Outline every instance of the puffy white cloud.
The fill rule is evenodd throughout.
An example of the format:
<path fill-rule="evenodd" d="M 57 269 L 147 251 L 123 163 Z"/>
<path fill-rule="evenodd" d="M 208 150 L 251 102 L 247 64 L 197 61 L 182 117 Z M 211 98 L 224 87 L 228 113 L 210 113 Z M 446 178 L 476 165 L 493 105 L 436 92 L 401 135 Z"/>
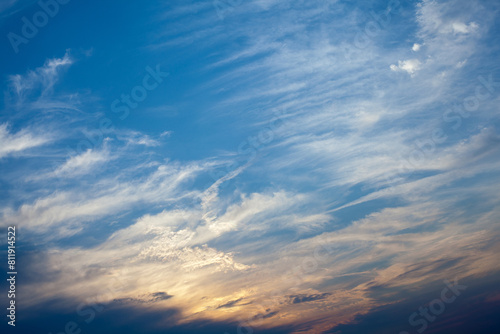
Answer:
<path fill-rule="evenodd" d="M 422 63 L 417 59 L 409 59 L 411 60 L 398 61 L 398 65 L 391 65 L 390 67 L 392 71 L 405 71 L 411 75 L 415 74 L 417 71 L 421 69 Z"/>

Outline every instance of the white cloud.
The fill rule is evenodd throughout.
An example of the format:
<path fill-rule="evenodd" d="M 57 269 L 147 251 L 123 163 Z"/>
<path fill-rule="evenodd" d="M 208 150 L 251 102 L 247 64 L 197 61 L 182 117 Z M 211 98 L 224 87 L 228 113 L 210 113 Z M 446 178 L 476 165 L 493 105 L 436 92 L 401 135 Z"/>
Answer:
<path fill-rule="evenodd" d="M 451 28 L 454 33 L 458 33 L 467 34 L 472 32 L 478 29 L 478 25 L 474 22 L 472 22 L 467 25 L 461 22 L 454 22 L 451 24 Z"/>
<path fill-rule="evenodd" d="M 3 208 L 3 224 L 21 224 L 28 230 L 38 233 L 44 233 L 50 230 L 55 229 L 48 237 L 54 239 L 78 233 L 85 225 L 113 214 L 117 215 L 140 204 L 151 206 L 176 202 L 183 198 L 197 196 L 196 192 L 185 191 L 184 183 L 211 167 L 205 164 L 193 164 L 182 166 L 172 163 L 165 165 L 160 165 L 152 172 L 143 177 L 123 180 L 119 178 L 127 176 L 121 174 L 111 177 L 105 177 L 89 188 L 81 189 L 77 187 L 69 191 L 58 191 L 55 187 L 49 195 L 35 199 L 32 203 L 25 203 L 15 210 L 11 207 Z M 81 156 L 70 160 L 66 170 L 70 173 L 79 168 L 87 168 L 89 162 L 93 163 L 102 159 L 88 151 Z"/>
<path fill-rule="evenodd" d="M 21 130 L 16 133 L 10 133 L 8 125 L 5 123 L 0 125 L 0 158 L 27 150 L 31 148 L 34 148 L 50 142 L 50 139 L 47 137 L 36 135 L 30 132 L 26 129 Z"/>
<path fill-rule="evenodd" d="M 411 75 L 415 74 L 417 71 L 421 69 L 421 62 L 417 59 L 409 59 L 411 60 L 398 61 L 398 65 L 391 65 L 390 67 L 392 71 L 405 71 Z"/>
<path fill-rule="evenodd" d="M 164 237 L 152 242 L 152 245 L 142 250 L 138 257 L 146 261 L 163 262 L 170 262 L 174 261 L 179 263 L 180 267 L 187 271 L 190 271 L 203 268 L 209 266 L 215 267 L 214 269 L 218 271 L 229 270 L 243 270 L 249 268 L 249 266 L 234 262 L 232 254 L 228 254 L 206 246 L 196 247 L 173 248 L 168 245 L 169 238 Z"/>
<path fill-rule="evenodd" d="M 422 45 L 417 43 L 415 43 L 412 48 L 413 51 L 417 52 L 421 49 Z"/>
<path fill-rule="evenodd" d="M 476 31 L 479 27 L 477 23 L 471 20 L 472 14 L 482 11 L 484 8 L 479 1 L 458 1 L 440 2 L 433 0 L 422 0 L 417 6 L 417 20 L 422 28 L 421 34 L 429 36 L 456 34 L 461 34 L 465 35 Z M 463 10 L 457 17 L 456 7 L 461 6 Z M 471 23 L 466 24 L 467 20 Z M 484 16 L 484 12 L 481 14 Z"/>
<path fill-rule="evenodd" d="M 9 77 L 11 85 L 20 101 L 22 102 L 27 94 L 36 89 L 40 89 L 40 93 L 42 97 L 49 93 L 51 93 L 53 88 L 59 77 L 59 73 L 61 69 L 73 64 L 73 61 L 68 52 L 61 58 L 55 58 L 47 60 L 44 65 L 38 68 L 33 71 L 29 71 L 24 75 L 17 74 Z"/>
<path fill-rule="evenodd" d="M 56 169 L 52 174 L 52 176 L 57 177 L 73 177 L 89 173 L 95 167 L 110 160 L 109 152 L 105 151 L 99 151 L 88 149 L 87 151 L 79 155 L 71 157 L 61 166 Z"/>
<path fill-rule="evenodd" d="M 467 59 L 466 59 L 462 61 L 461 61 L 456 64 L 456 68 L 462 68 L 467 63 Z"/>
<path fill-rule="evenodd" d="M 155 147 L 161 144 L 156 140 L 147 135 L 137 131 L 127 130 L 123 130 L 121 131 L 114 131 L 118 139 L 122 140 L 131 145 L 139 145 L 149 147 Z"/>

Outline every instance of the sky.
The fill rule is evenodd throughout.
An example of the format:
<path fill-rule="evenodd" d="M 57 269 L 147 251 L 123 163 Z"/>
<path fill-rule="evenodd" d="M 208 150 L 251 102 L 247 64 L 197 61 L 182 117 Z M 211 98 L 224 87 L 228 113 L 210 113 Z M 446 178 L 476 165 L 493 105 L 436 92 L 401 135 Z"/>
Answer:
<path fill-rule="evenodd" d="M 485 0 L 384 0 L 354 1 L 254 0 L 160 1 L 0 0 L 0 214 L 2 269 L 7 272 L 7 227 L 16 226 L 16 326 L 8 325 L 4 314 L 0 327 L 8 333 L 214 333 L 221 334 L 288 333 L 354 334 L 359 333 L 493 333 L 500 330 L 499 194 L 500 168 L 500 2 Z M 8 282 L 2 278 L 0 308 L 8 307 Z"/>

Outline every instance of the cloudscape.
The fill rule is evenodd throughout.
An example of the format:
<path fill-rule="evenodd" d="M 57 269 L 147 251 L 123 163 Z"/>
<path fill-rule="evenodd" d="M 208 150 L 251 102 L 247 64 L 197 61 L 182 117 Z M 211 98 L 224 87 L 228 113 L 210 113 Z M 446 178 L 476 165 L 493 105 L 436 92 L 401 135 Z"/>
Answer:
<path fill-rule="evenodd" d="M 500 333 L 500 228 L 500 57 L 500 2 L 484 0 L 323 0 L 245 0 L 155 1 L 1 0 L 0 215 L 2 333 L 78 334 L 83 333 L 212 333 L 221 334 L 328 333 L 333 334 Z"/>

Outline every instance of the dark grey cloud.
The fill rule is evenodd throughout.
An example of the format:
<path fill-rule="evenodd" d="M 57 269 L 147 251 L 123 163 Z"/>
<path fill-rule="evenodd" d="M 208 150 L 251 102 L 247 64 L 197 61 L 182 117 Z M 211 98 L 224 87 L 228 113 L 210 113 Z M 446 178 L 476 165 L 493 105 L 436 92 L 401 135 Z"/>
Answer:
<path fill-rule="evenodd" d="M 237 303 L 243 299 L 244 298 L 238 298 L 240 299 L 233 300 L 226 303 L 218 306 L 217 309 L 224 308 L 228 308 L 232 307 L 237 304 Z"/>
<path fill-rule="evenodd" d="M 280 312 L 278 311 L 272 311 L 271 313 L 269 309 L 265 311 L 268 313 L 262 314 L 258 314 L 252 318 L 254 319 L 253 320 L 261 319 L 265 319 L 270 318 L 274 316 Z"/>
<path fill-rule="evenodd" d="M 250 304 L 251 302 L 246 303 L 242 304 L 237 304 L 245 298 L 238 298 L 240 299 L 233 300 L 226 303 L 218 306 L 216 309 L 226 308 L 230 308 L 230 307 L 246 305 Z"/>
<path fill-rule="evenodd" d="M 169 293 L 163 292 L 158 292 L 150 294 L 150 296 L 152 299 L 152 301 L 156 301 L 169 299 L 173 297 L 174 296 L 167 294 Z"/>
<path fill-rule="evenodd" d="M 155 302 L 172 298 L 174 296 L 164 292 L 156 292 L 150 294 L 141 296 L 137 298 L 123 298 L 115 299 L 111 302 L 114 303 L 119 304 L 138 303 L 148 303 Z"/>
<path fill-rule="evenodd" d="M 309 302 L 323 299 L 332 294 L 330 293 L 324 293 L 320 294 L 312 294 L 308 295 L 306 294 L 290 295 L 289 297 L 291 300 L 293 304 L 301 303 L 305 302 Z"/>

